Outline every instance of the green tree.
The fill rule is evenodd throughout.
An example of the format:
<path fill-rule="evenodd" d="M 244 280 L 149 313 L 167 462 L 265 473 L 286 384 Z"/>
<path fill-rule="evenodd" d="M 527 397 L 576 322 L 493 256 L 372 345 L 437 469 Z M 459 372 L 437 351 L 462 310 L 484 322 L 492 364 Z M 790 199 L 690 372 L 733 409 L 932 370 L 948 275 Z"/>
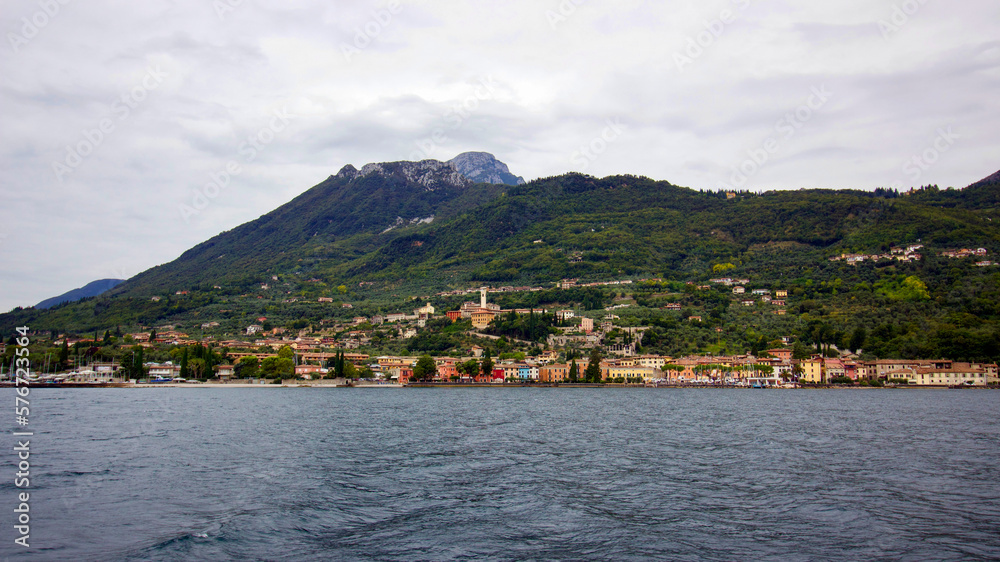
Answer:
<path fill-rule="evenodd" d="M 58 356 L 59 370 L 65 370 L 68 366 L 69 352 L 69 348 L 66 339 L 64 339 L 62 347 L 60 349 Z"/>
<path fill-rule="evenodd" d="M 188 348 L 186 347 L 182 351 L 181 367 L 179 376 L 182 378 L 188 378 L 190 374 L 188 366 L 189 359 L 188 356 Z"/>
<path fill-rule="evenodd" d="M 259 359 L 255 356 L 247 356 L 240 359 L 234 367 L 234 373 L 237 378 L 244 379 L 256 378 L 259 373 Z"/>
<path fill-rule="evenodd" d="M 568 376 L 571 383 L 577 383 L 579 379 L 579 368 L 575 359 L 573 359 L 571 365 Z"/>
<path fill-rule="evenodd" d="M 347 365 L 343 351 L 339 351 L 336 355 L 335 364 L 335 376 L 338 378 L 345 378 L 347 371 Z"/>
<path fill-rule="evenodd" d="M 133 362 L 133 376 L 137 379 L 143 379 L 147 378 L 146 370 L 144 364 L 144 348 L 140 346 L 135 346 L 136 350 Z"/>
<path fill-rule="evenodd" d="M 122 365 L 123 375 L 128 379 L 140 379 L 144 378 L 144 370 L 143 365 L 144 361 L 143 354 L 143 348 L 139 346 L 133 346 L 127 355 L 123 358 Z"/>
<path fill-rule="evenodd" d="M 413 375 L 416 380 L 427 380 L 432 378 L 436 375 L 437 371 L 436 363 L 432 357 L 428 355 L 420 357 L 413 370 Z"/>
<path fill-rule="evenodd" d="M 798 360 L 805 360 L 810 358 L 812 354 L 810 348 L 802 342 L 796 341 L 793 345 L 793 351 L 792 358 Z"/>
<path fill-rule="evenodd" d="M 483 376 L 488 378 L 492 377 L 492 372 L 494 367 L 494 363 L 491 357 L 490 349 L 486 348 L 484 356 L 481 365 L 481 372 Z"/>
<path fill-rule="evenodd" d="M 280 348 L 277 354 L 279 358 L 292 359 L 294 358 L 294 352 L 291 347 L 286 345 Z"/>
<path fill-rule="evenodd" d="M 474 359 L 471 359 L 458 366 L 458 371 L 466 375 L 471 378 L 476 376 L 480 371 L 480 367 L 478 362 Z"/>
<path fill-rule="evenodd" d="M 290 358 L 272 357 L 267 357 L 261 363 L 261 372 L 266 378 L 279 379 L 287 377 L 291 377 L 294 373 L 294 363 Z"/>
<path fill-rule="evenodd" d="M 150 333 L 148 341 L 151 343 L 155 343 L 157 337 L 157 333 L 155 329 L 152 329 Z"/>
<path fill-rule="evenodd" d="M 189 361 L 188 368 L 190 376 L 195 379 L 201 379 L 206 371 L 206 362 L 204 359 L 195 357 Z"/>
<path fill-rule="evenodd" d="M 591 383 L 598 383 L 602 382 L 602 375 L 600 363 L 602 359 L 602 355 L 600 349 L 595 347 L 591 352 L 588 365 L 585 371 L 585 381 Z"/>
<path fill-rule="evenodd" d="M 854 331 L 850 339 L 849 348 L 853 353 L 856 353 L 864 347 L 867 337 L 867 332 L 865 328 L 859 325 Z"/>
<path fill-rule="evenodd" d="M 356 366 L 350 361 L 343 361 L 343 378 L 350 379 L 356 379 L 361 377 L 360 373 Z"/>

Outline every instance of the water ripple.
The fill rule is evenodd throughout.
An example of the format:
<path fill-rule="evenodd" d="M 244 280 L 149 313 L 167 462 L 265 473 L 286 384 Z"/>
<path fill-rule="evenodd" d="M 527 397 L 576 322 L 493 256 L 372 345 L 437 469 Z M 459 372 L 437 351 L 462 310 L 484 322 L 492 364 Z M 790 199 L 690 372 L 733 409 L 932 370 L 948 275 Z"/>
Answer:
<path fill-rule="evenodd" d="M 84 560 L 609 560 L 1000 560 L 1000 394 L 987 392 L 808 392 L 480 389 L 378 393 L 327 390 L 293 391 L 248 389 L 78 392 L 38 390 L 32 518 L 40 558 Z M 4 544 L 0 554 L 14 560 L 33 558 Z M 0 458 L 0 471 L 14 469 L 10 455 Z M 2 492 L 14 493 L 8 482 L 0 482 Z"/>

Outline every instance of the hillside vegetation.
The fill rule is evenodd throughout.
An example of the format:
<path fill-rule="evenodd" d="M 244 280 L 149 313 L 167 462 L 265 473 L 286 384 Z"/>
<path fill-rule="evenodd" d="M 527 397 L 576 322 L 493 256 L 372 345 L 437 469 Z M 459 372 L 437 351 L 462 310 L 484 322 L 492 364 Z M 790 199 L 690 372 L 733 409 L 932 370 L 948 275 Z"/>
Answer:
<path fill-rule="evenodd" d="M 151 269 L 98 297 L 44 311 L 18 309 L 0 316 L 0 334 L 7 338 L 15 326 L 86 333 L 108 329 L 169 324 L 194 325 L 216 320 L 233 333 L 260 315 L 284 324 L 303 320 L 312 325 L 361 314 L 406 310 L 412 298 L 481 285 L 545 285 L 569 277 L 583 281 L 657 280 L 603 291 L 608 304 L 622 299 L 630 305 L 620 322 L 653 325 L 653 339 L 660 350 L 675 352 L 737 351 L 790 334 L 808 342 L 825 337 L 840 343 L 860 327 L 869 335 L 867 348 L 883 357 L 941 355 L 984 358 L 1000 356 L 1000 267 L 976 267 L 978 259 L 942 257 L 941 251 L 983 247 L 992 261 L 1000 250 L 1000 184 L 996 175 L 962 190 L 925 187 L 912 193 L 812 190 L 730 194 L 698 191 L 636 176 L 592 177 L 573 173 L 514 186 L 464 183 L 415 163 L 384 164 L 375 172 L 348 168 L 274 211 L 194 247 L 173 262 Z M 750 279 L 748 288 L 788 289 L 787 315 L 738 306 L 728 290 L 692 291 L 687 283 L 701 285 L 720 275 Z M 856 265 L 829 259 L 844 254 L 881 254 L 906 245 L 922 245 L 921 258 L 910 262 L 869 260 Z M 677 323 L 692 314 L 708 320 L 697 327 Z M 458 305 L 442 297 L 431 297 L 437 306 Z M 684 306 L 681 313 L 662 308 L 677 301 Z M 316 302 L 320 297 L 335 299 L 335 306 Z"/>

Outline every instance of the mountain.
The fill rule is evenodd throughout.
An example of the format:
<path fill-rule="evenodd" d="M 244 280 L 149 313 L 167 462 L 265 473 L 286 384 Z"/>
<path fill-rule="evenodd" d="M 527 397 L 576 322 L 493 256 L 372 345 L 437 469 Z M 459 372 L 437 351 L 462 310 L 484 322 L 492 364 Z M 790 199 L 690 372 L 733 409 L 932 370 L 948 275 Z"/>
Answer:
<path fill-rule="evenodd" d="M 453 166 L 463 175 L 473 181 L 479 183 L 501 184 L 515 186 L 525 184 L 524 178 L 513 175 L 506 164 L 497 160 L 493 155 L 485 152 L 466 152 L 447 162 Z"/>
<path fill-rule="evenodd" d="M 114 279 L 104 279 L 89 283 L 83 287 L 72 290 L 59 296 L 44 300 L 36 305 L 35 308 L 44 310 L 66 302 L 75 302 L 85 298 L 95 297 L 104 293 L 124 282 L 124 280 Z"/>
<path fill-rule="evenodd" d="M 233 327 L 262 316 L 274 319 L 274 325 L 289 325 L 307 318 L 316 324 L 342 314 L 372 315 L 395 311 L 410 297 L 483 285 L 546 286 L 565 278 L 593 281 L 658 278 L 694 287 L 722 274 L 750 278 L 759 288 L 795 287 L 796 308 L 782 330 L 796 334 L 796 322 L 841 322 L 865 314 L 875 320 L 892 313 L 892 322 L 906 321 L 907 349 L 919 351 L 920 325 L 1000 328 L 997 269 L 940 257 L 944 249 L 985 248 L 992 261 L 1000 251 L 1000 221 L 991 198 L 998 190 L 997 182 L 981 182 L 962 190 L 925 187 L 903 195 L 897 191 L 809 190 L 730 194 L 696 190 L 629 174 L 600 178 L 574 173 L 539 179 L 520 185 L 476 183 L 451 162 L 428 161 L 366 164 L 360 170 L 349 165 L 274 211 L 195 246 L 172 262 L 147 270 L 99 297 L 50 311 L 16 310 L 0 317 L 0 335 L 14 326 L 91 331 L 117 326 L 156 325 L 179 321 L 192 324 L 227 318 Z M 867 263 L 856 267 L 829 259 L 846 253 L 889 254 L 893 246 L 924 245 L 920 261 Z M 912 276 L 926 284 L 932 301 L 892 303 L 884 295 L 904 295 L 901 281 Z M 354 311 L 321 306 L 318 298 L 353 303 Z M 711 300 L 694 300 L 694 314 L 707 315 Z M 466 156 L 460 166 L 477 160 L 490 163 L 486 156 Z"/>
<path fill-rule="evenodd" d="M 132 279 L 115 292 L 150 293 L 219 285 L 248 287 L 273 274 L 286 272 L 296 267 L 325 268 L 330 264 L 350 261 L 416 227 L 439 222 L 476 207 L 498 195 L 504 187 L 474 183 L 447 163 L 426 159 L 420 162 L 372 163 L 358 169 L 351 165 L 344 166 L 337 174 L 308 190 L 288 203 L 255 220 L 223 233 L 187 251 L 173 262 L 153 268 Z"/>
<path fill-rule="evenodd" d="M 971 185 L 963 191 L 966 198 L 971 201 L 974 201 L 976 208 L 985 209 L 991 208 L 996 209 L 1000 208 L 1000 170 L 998 172 Z"/>
<path fill-rule="evenodd" d="M 973 188 L 982 187 L 993 185 L 1000 185 L 1000 170 L 990 176 L 971 185 L 969 187 Z"/>

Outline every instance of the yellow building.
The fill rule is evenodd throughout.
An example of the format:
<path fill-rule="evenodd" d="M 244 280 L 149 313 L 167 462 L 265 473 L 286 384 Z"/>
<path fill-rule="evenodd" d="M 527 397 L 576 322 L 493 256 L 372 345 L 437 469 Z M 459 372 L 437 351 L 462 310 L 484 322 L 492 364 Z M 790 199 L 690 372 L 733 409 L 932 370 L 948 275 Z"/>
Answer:
<path fill-rule="evenodd" d="M 656 356 L 649 355 L 645 356 L 642 356 L 635 358 L 635 364 L 643 367 L 662 368 L 667 362 L 667 358 L 662 356 Z"/>
<path fill-rule="evenodd" d="M 914 374 L 909 377 L 909 384 L 923 386 L 987 386 L 989 374 L 987 369 L 980 366 L 967 363 L 954 363 L 941 361 L 937 363 L 916 369 Z"/>
<path fill-rule="evenodd" d="M 621 377 L 626 379 L 633 378 L 641 378 L 646 382 L 656 379 L 661 378 L 662 374 L 656 369 L 651 367 L 631 366 L 618 365 L 620 366 L 610 366 L 608 375 L 613 379 Z"/>
<path fill-rule="evenodd" d="M 474 328 L 479 329 L 486 329 L 493 320 L 496 314 L 495 312 L 488 310 L 484 310 L 480 309 L 472 313 L 472 323 Z"/>
<path fill-rule="evenodd" d="M 825 378 L 823 369 L 824 361 L 820 358 L 801 361 L 799 364 L 802 370 L 801 380 L 812 383 L 825 383 Z"/>

